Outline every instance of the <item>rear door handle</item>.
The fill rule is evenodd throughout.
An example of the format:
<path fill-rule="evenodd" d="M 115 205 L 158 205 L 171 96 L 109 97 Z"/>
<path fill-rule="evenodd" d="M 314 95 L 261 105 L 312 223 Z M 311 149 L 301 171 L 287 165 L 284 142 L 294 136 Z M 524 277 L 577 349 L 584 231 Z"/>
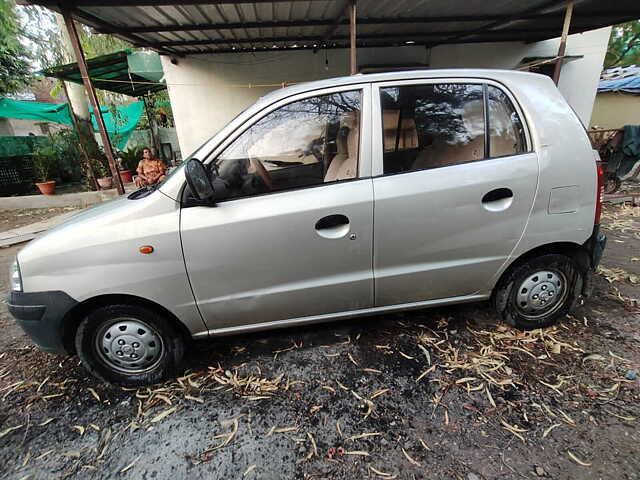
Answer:
<path fill-rule="evenodd" d="M 511 189 L 502 187 L 492 190 L 485 194 L 482 198 L 482 204 L 485 209 L 489 211 L 500 211 L 508 209 L 511 205 L 513 201 L 514 195 Z"/>
<path fill-rule="evenodd" d="M 344 237 L 349 231 L 351 225 L 347 216 L 340 214 L 332 214 L 334 215 L 329 215 L 322 218 L 316 222 L 315 227 L 316 232 L 321 236 L 325 238 L 332 238 L 332 239 Z"/>

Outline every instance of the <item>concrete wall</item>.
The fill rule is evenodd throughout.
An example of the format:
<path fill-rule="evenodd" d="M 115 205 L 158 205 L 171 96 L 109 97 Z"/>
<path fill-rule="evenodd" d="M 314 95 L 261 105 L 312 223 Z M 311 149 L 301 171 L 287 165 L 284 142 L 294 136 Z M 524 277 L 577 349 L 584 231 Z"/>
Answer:
<path fill-rule="evenodd" d="M 302 82 L 347 75 L 349 71 L 348 50 L 331 50 L 314 53 L 308 50 L 299 51 L 247 54 L 198 55 L 178 59 L 178 65 L 173 65 L 166 56 L 161 57 L 167 83 L 182 156 L 185 158 L 238 114 L 268 92 L 281 87 L 282 82 Z M 359 51 L 359 65 L 386 63 L 427 63 L 427 51 L 422 47 L 363 49 Z"/>
<path fill-rule="evenodd" d="M 566 62 L 563 67 L 558 87 L 585 125 L 589 124 L 610 33 L 611 26 L 579 34 L 570 35 L 567 40 L 566 55 L 583 55 L 583 58 Z M 446 45 L 435 47 L 431 55 L 431 66 L 435 68 L 456 67 L 471 67 L 512 68 L 520 63 L 524 57 L 533 57 L 556 56 L 559 45 L 559 38 L 530 44 L 516 43 L 497 43 Z"/>
<path fill-rule="evenodd" d="M 597 94 L 591 119 L 590 126 L 609 129 L 621 128 L 627 125 L 640 125 L 640 95 L 635 95 L 623 93 L 606 92 Z"/>
<path fill-rule="evenodd" d="M 182 154 L 185 158 L 241 111 L 267 92 L 280 87 L 281 82 L 301 82 L 348 75 L 348 50 L 311 51 L 298 51 L 237 54 L 197 55 L 177 59 L 177 65 L 173 65 L 168 57 L 163 56 L 162 60 Z M 559 39 L 529 44 L 520 42 L 488 44 L 445 45 L 434 48 L 431 52 L 420 46 L 358 49 L 358 66 L 375 65 L 427 64 L 435 68 L 468 67 L 485 68 L 515 68 L 525 56 L 556 56 Z M 589 120 L 610 32 L 610 27 L 581 34 L 570 35 L 567 45 L 567 55 L 584 55 L 583 59 L 575 60 L 564 65 L 559 88 L 586 125 Z"/>
<path fill-rule="evenodd" d="M 65 125 L 49 122 L 45 122 L 32 120 L 9 118 L 0 118 L 0 135 L 7 136 L 26 136 L 31 133 L 37 136 L 46 135 L 48 131 L 53 132 L 66 128 L 70 128 Z"/>

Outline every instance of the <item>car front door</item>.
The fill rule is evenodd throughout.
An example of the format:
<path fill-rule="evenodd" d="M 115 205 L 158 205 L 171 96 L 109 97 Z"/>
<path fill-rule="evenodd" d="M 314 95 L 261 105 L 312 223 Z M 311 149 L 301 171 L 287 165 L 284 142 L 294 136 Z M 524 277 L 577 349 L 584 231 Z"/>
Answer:
<path fill-rule="evenodd" d="M 515 247 L 522 235 L 532 207 L 538 178 L 538 165 L 521 112 L 513 98 L 501 85 L 481 81 L 440 80 L 382 84 L 373 89 L 373 128 L 375 225 L 374 246 L 375 306 L 383 306 L 472 295 L 486 288 Z"/>
<path fill-rule="evenodd" d="M 289 319 L 311 319 L 333 314 L 371 307 L 373 303 L 372 244 L 373 234 L 373 192 L 370 174 L 370 136 L 359 127 L 369 123 L 370 87 L 366 85 L 300 95 L 269 107 L 239 130 L 238 134 L 212 153 L 213 163 L 227 186 L 227 197 L 218 201 L 216 207 L 192 206 L 181 210 L 181 231 L 186 267 L 197 303 L 209 329 L 224 332 L 252 325 L 257 328 Z"/>

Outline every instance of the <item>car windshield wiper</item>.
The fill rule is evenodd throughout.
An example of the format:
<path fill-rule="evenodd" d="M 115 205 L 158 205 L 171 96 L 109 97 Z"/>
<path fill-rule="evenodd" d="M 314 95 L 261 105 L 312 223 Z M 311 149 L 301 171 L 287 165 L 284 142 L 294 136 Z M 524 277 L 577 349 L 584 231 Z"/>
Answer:
<path fill-rule="evenodd" d="M 144 187 L 138 189 L 128 195 L 127 198 L 132 199 L 136 199 L 143 198 L 149 195 L 155 191 L 159 186 L 162 182 L 152 185 L 148 185 Z"/>

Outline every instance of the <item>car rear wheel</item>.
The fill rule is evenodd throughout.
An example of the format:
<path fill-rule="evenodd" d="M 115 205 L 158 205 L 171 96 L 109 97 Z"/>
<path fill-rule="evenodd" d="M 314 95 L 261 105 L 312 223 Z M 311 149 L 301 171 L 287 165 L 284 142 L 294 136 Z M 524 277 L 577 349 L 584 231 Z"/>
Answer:
<path fill-rule="evenodd" d="M 583 279 L 574 262 L 570 257 L 558 254 L 546 254 L 528 260 L 518 265 L 505 274 L 496 288 L 494 295 L 494 306 L 505 322 L 519 329 L 527 330 L 549 326 L 569 313 L 579 298 L 582 287 Z"/>
<path fill-rule="evenodd" d="M 166 379 L 175 373 L 183 357 L 184 347 L 183 339 L 169 321 L 155 312 L 144 307 L 129 305 L 112 305 L 98 308 L 90 313 L 79 325 L 75 340 L 77 352 L 83 364 L 93 375 L 107 382 L 130 386 L 140 386 L 154 384 Z"/>

